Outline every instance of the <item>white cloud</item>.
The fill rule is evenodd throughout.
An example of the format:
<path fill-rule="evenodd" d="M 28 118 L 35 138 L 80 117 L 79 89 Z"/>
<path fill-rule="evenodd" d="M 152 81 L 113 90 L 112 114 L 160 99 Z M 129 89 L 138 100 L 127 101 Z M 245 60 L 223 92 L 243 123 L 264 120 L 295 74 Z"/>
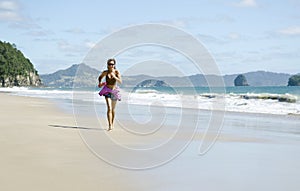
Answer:
<path fill-rule="evenodd" d="M 228 33 L 228 38 L 232 40 L 235 40 L 240 39 L 240 34 L 236 33 L 230 33 L 229 35 Z"/>
<path fill-rule="evenodd" d="M 81 52 L 82 50 L 81 46 L 75 45 L 72 44 L 64 40 L 61 40 L 57 42 L 57 44 L 60 50 L 64 51 L 65 52 Z"/>
<path fill-rule="evenodd" d="M 5 21 L 18 21 L 22 20 L 20 16 L 16 13 L 11 11 L 4 11 L 0 10 L 0 20 Z"/>
<path fill-rule="evenodd" d="M 17 29 L 30 30 L 34 29 L 37 30 L 42 30 L 40 26 L 32 19 L 26 14 L 24 14 L 24 8 L 20 2 L 16 0 L 0 0 L 0 21 L 9 23 L 9 28 Z"/>
<path fill-rule="evenodd" d="M 168 25 L 177 26 L 175 27 L 183 28 L 192 27 L 199 24 L 208 23 L 233 23 L 235 20 L 230 16 L 222 14 L 218 15 L 213 15 L 202 17 L 203 16 L 197 17 L 187 17 L 171 20 L 162 20 L 155 22 L 154 20 L 153 23 L 164 23 Z"/>
<path fill-rule="evenodd" d="M 256 7 L 257 5 L 256 1 L 254 0 L 242 0 L 239 2 L 234 4 L 235 6 L 240 7 Z"/>
<path fill-rule="evenodd" d="M 289 35 L 300 35 L 300 26 L 293 26 L 291 27 L 287 27 L 289 28 L 282 29 L 278 31 L 280 34 Z"/>
<path fill-rule="evenodd" d="M 191 19 L 183 18 L 180 19 L 170 20 L 151 21 L 150 23 L 163 23 L 167 25 L 175 26 L 176 27 L 183 28 L 187 27 L 190 23 Z"/>
<path fill-rule="evenodd" d="M 200 42 L 207 43 L 214 43 L 220 45 L 220 44 L 224 44 L 227 42 L 224 40 L 211 35 L 201 34 L 200 34 L 196 36 L 202 41 Z"/>
<path fill-rule="evenodd" d="M 86 34 L 86 33 L 83 29 L 79 28 L 72 28 L 65 31 L 65 32 L 73 34 Z"/>
<path fill-rule="evenodd" d="M 187 19 L 179 19 L 171 21 L 168 23 L 167 24 L 173 25 L 180 28 L 184 28 L 188 26 L 189 22 Z"/>
<path fill-rule="evenodd" d="M 24 34 L 36 37 L 44 37 L 54 34 L 53 32 L 48 30 L 49 31 L 45 30 L 31 30 L 33 31 L 29 31 L 25 33 Z"/>
<path fill-rule="evenodd" d="M 84 40 L 86 41 L 79 44 L 73 44 L 69 42 L 66 40 L 58 40 L 57 45 L 60 50 L 66 53 L 70 54 L 70 53 L 74 54 L 78 54 L 83 55 L 81 54 L 86 54 L 87 51 L 95 46 L 95 44 L 94 43 L 87 40 Z"/>
<path fill-rule="evenodd" d="M 9 10 L 13 11 L 19 8 L 19 4 L 18 6 L 17 2 L 13 1 L 0 1 L 0 9 L 5 10 Z"/>
<path fill-rule="evenodd" d="M 19 5 L 16 1 L 0 1 L 0 20 L 5 21 L 10 21 L 8 22 L 15 21 L 19 21 L 23 20 L 23 19 L 19 11 L 20 6 Z"/>
<path fill-rule="evenodd" d="M 96 43 L 95 42 L 87 41 L 85 43 L 85 47 L 87 47 L 89 49 L 94 48 L 92 47 L 96 46 Z"/>

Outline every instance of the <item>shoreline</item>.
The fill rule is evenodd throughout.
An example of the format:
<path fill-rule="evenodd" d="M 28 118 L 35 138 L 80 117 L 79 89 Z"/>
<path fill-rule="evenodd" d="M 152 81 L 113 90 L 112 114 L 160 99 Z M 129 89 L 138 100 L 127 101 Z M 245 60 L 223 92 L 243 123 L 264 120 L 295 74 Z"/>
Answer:
<path fill-rule="evenodd" d="M 224 100 L 219 100 L 219 98 L 212 99 L 208 98 L 201 98 L 200 93 L 197 97 L 198 101 L 196 100 L 194 95 L 183 95 L 183 97 L 177 98 L 173 101 L 174 95 L 170 94 L 162 94 L 158 93 L 153 95 L 140 93 L 128 95 L 129 92 L 124 91 L 124 99 L 121 103 L 125 102 L 129 105 L 138 105 L 147 107 L 147 104 L 155 105 L 173 108 L 181 108 L 184 101 L 184 109 L 194 109 L 204 111 L 211 111 L 211 106 L 216 107 L 212 109 L 216 111 L 218 110 L 216 102 L 221 101 L 226 103 L 225 107 L 226 107 L 225 112 L 229 113 L 232 112 L 251 114 L 271 115 L 278 116 L 287 116 L 300 117 L 300 102 L 292 103 L 288 103 L 266 99 L 243 99 L 234 95 L 239 95 L 238 91 L 235 93 L 227 93 Z M 72 89 L 59 89 L 51 88 L 53 89 L 41 88 L 37 89 L 25 88 L 16 88 L 11 90 L 11 94 L 13 95 L 22 96 L 44 98 L 51 100 L 60 100 L 69 102 L 66 100 L 82 102 L 88 101 L 94 104 L 105 104 L 105 100 L 100 98 L 98 99 L 97 91 L 88 89 L 78 91 L 77 97 L 74 96 Z M 299 98 L 300 93 L 293 89 L 294 94 L 293 95 Z M 1 88 L 0 91 L 9 92 L 10 90 Z M 279 88 L 278 95 L 283 94 Z M 265 96 L 265 93 L 261 93 L 261 96 Z M 157 104 L 161 102 L 164 104 Z M 218 108 L 223 110 L 224 108 Z M 267 92 L 271 90 L 266 90 Z M 152 104 L 153 102 L 157 103 Z M 290 90 L 286 92 L 292 91 Z"/>

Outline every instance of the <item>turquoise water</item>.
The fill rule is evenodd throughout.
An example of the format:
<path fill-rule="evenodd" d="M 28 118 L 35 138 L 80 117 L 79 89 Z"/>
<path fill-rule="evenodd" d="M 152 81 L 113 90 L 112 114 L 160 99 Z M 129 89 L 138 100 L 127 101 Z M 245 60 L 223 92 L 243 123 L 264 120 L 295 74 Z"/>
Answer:
<path fill-rule="evenodd" d="M 258 87 L 248 86 L 245 86 L 241 87 L 227 87 L 223 88 L 213 87 L 212 88 L 206 87 L 160 87 L 142 88 L 138 88 L 138 90 L 142 91 L 143 89 L 144 93 L 151 92 L 151 90 L 155 90 L 158 92 L 171 94 L 175 94 L 194 95 L 195 93 L 199 94 L 208 93 L 234 93 L 238 94 L 245 93 L 260 93 L 281 94 L 291 94 L 295 95 L 300 96 L 300 87 L 294 86 L 276 86 Z M 121 88 L 127 91 L 133 92 L 137 89 L 131 88 Z"/>
<path fill-rule="evenodd" d="M 300 87 L 298 86 L 270 86 L 260 87 L 246 86 L 242 86 L 240 87 L 227 87 L 223 88 L 213 87 L 212 88 L 206 87 L 160 87 L 142 88 L 138 88 L 139 91 L 140 90 L 144 90 L 144 94 L 152 91 L 150 90 L 154 90 L 161 93 L 176 94 L 194 95 L 195 93 L 199 94 L 206 93 L 234 93 L 238 94 L 243 93 L 259 93 L 282 94 L 291 94 L 300 96 Z M 28 88 L 31 90 L 47 90 L 51 91 L 55 90 L 64 91 L 72 91 L 76 90 L 83 91 L 97 91 L 100 89 L 96 87 L 76 88 L 78 89 L 68 88 L 64 88 L 48 87 L 46 88 Z M 137 90 L 137 89 L 136 89 L 132 87 L 122 87 L 121 89 L 127 92 L 133 92 Z"/>

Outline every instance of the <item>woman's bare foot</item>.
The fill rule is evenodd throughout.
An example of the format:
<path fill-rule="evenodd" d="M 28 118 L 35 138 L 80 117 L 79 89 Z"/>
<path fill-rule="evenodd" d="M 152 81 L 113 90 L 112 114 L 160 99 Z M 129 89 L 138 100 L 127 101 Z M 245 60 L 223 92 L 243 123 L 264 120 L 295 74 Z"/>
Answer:
<path fill-rule="evenodd" d="M 111 131 L 113 129 L 112 126 L 109 126 L 108 131 Z"/>

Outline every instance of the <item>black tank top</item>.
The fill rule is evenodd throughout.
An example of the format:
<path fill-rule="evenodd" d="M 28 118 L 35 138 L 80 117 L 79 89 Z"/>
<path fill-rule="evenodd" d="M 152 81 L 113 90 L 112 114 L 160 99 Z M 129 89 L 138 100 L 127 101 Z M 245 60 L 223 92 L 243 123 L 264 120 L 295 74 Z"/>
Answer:
<path fill-rule="evenodd" d="M 106 77 L 106 84 L 109 85 L 115 85 L 116 83 L 116 79 L 114 78 L 109 78 L 107 74 Z"/>

